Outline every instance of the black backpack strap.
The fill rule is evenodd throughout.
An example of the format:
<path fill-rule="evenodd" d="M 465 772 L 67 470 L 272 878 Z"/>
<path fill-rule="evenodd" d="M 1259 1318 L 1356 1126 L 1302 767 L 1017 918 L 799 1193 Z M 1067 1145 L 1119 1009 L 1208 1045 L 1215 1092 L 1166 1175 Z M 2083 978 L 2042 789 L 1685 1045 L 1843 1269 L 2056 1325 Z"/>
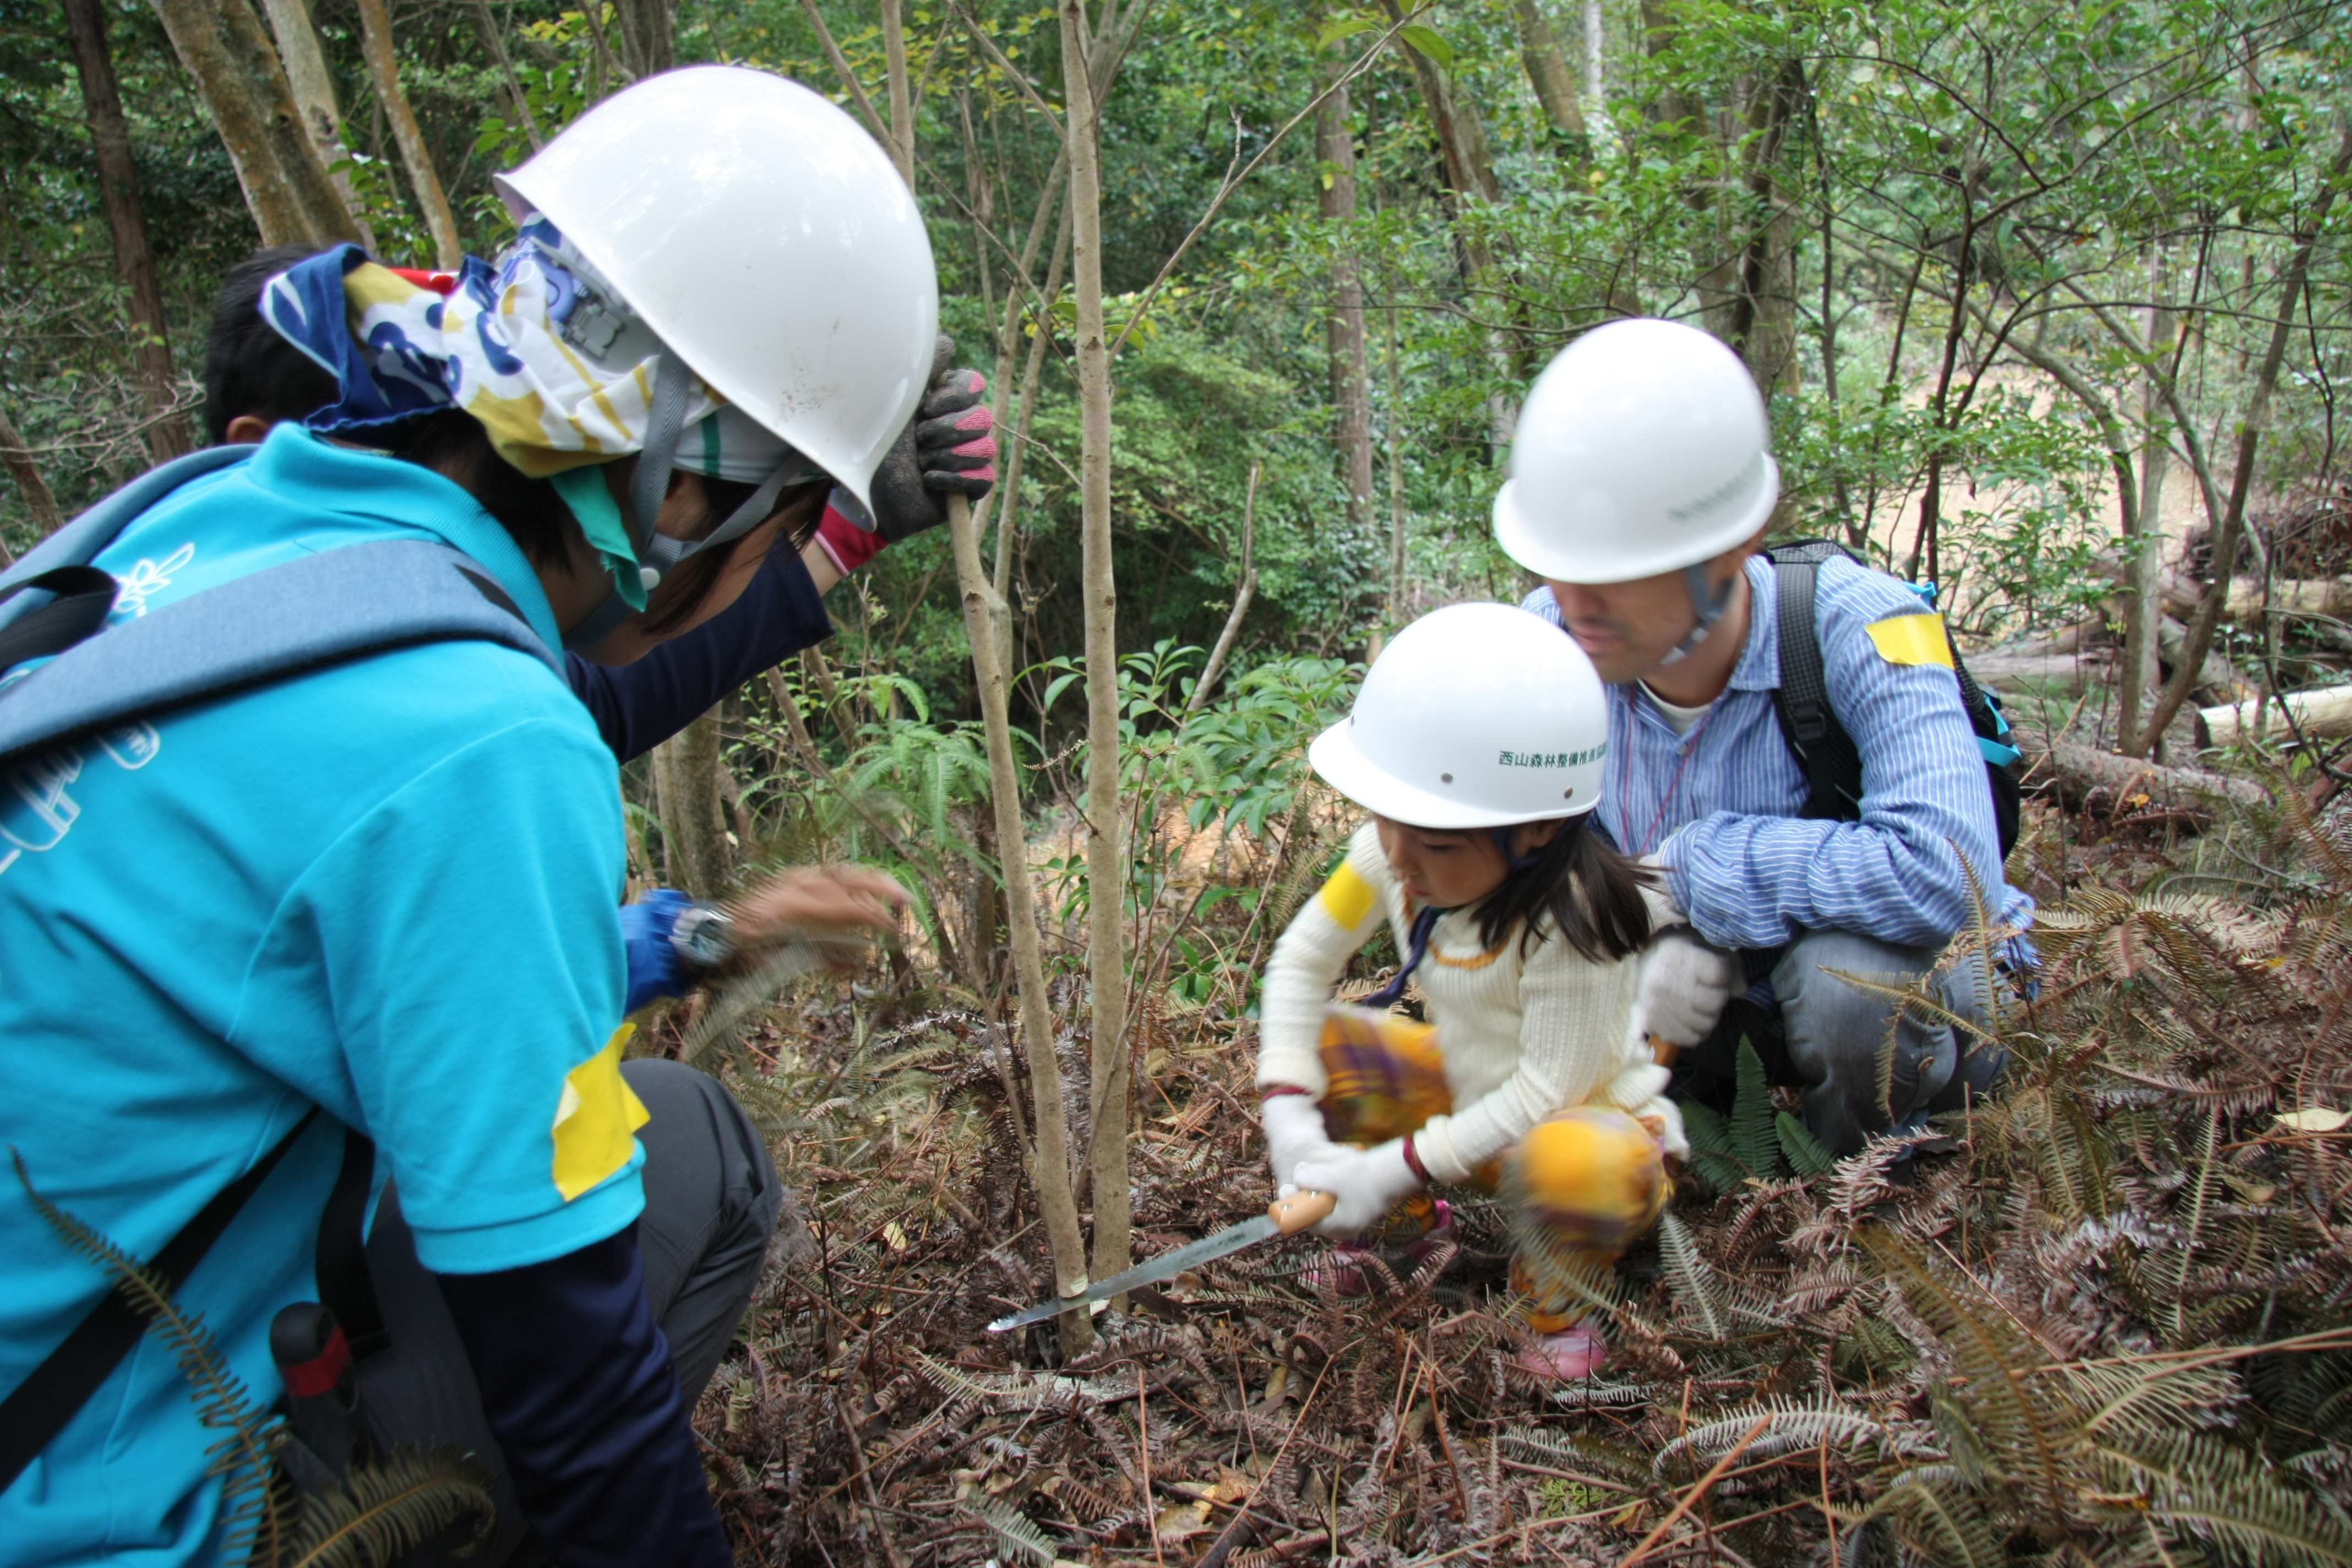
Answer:
<path fill-rule="evenodd" d="M 12 589 L 60 566 L 88 564 L 116 538 L 127 524 L 184 484 L 251 458 L 255 449 L 251 445 L 231 445 L 201 449 L 151 470 L 102 499 L 28 551 L 0 577 L 0 590 Z M 0 608 L 1 622 L 31 606 Z"/>
<path fill-rule="evenodd" d="M 150 1321 L 134 1307 L 129 1295 L 118 1286 L 100 1300 L 53 1352 L 0 1404 L 0 1492 L 6 1489 L 88 1402 L 143 1337 Z M 320 1113 L 315 1107 L 247 1173 L 217 1194 L 162 1248 L 147 1267 L 175 1292 Z"/>
<path fill-rule="evenodd" d="M 1829 541 L 1806 541 L 1765 552 L 1775 572 L 1780 685 L 1774 691 L 1775 710 L 1787 746 L 1807 775 L 1810 790 L 1804 817 L 1850 821 L 1859 817 L 1864 769 L 1857 748 L 1838 721 L 1828 700 L 1825 669 L 1815 625 L 1814 605 L 1820 563 L 1832 554 L 1851 554 L 1844 547 Z"/>
<path fill-rule="evenodd" d="M 372 1187 L 375 1149 L 371 1140 L 352 1128 L 346 1130 L 341 1167 L 321 1213 L 316 1245 L 316 1274 L 320 1300 L 341 1328 L 352 1356 L 362 1359 L 383 1348 L 389 1342 L 364 1252 L 364 1220 Z"/>
<path fill-rule="evenodd" d="M 109 574 L 89 565 L 68 565 L 54 568 L 0 590 L 0 605 L 31 592 L 47 595 L 47 602 L 35 604 L 30 600 L 0 627 L 0 672 L 30 659 L 56 656 L 95 633 L 109 616 L 118 593 L 118 584 Z"/>

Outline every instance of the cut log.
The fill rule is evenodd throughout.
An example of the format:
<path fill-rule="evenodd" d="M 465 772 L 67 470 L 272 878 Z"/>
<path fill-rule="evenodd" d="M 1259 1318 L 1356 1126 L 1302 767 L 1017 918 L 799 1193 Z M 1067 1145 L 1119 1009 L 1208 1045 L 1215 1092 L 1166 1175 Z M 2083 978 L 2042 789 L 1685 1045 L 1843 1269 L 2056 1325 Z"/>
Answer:
<path fill-rule="evenodd" d="M 1979 658 L 1988 658 L 1997 655 L 2037 655 L 2073 654 L 2083 650 L 2088 643 L 2103 635 L 2108 619 L 2104 614 L 2095 614 L 2042 634 L 1987 648 L 1982 655 L 1967 655 L 1972 668 Z"/>
<path fill-rule="evenodd" d="M 2258 688 L 2217 651 L 2209 651 L 2192 694 L 2202 704 L 2229 704 L 2254 696 Z M 2159 623 L 2158 643 L 2160 654 L 2168 664 L 2177 664 L 2187 641 L 2187 627 L 2168 615 Z"/>
<path fill-rule="evenodd" d="M 2110 662 L 2095 654 L 2087 656 L 2072 653 L 2024 653 L 1999 650 L 1965 656 L 1968 668 L 1980 685 L 2003 692 L 2040 691 L 2077 695 L 2093 680 L 2107 679 Z"/>
<path fill-rule="evenodd" d="M 2305 739 L 2337 739 L 2352 734 L 2352 684 L 2285 693 L 2264 703 L 2251 701 L 2201 709 L 2198 717 L 2199 740 L 2201 746 L 2225 746 L 2257 738 L 2291 738 L 2298 728 Z"/>
<path fill-rule="evenodd" d="M 2318 579 L 2280 579 L 2271 583 L 2267 601 L 2272 611 L 2290 615 L 2352 617 L 2352 575 Z M 2208 590 L 2207 585 L 2168 569 L 2163 574 L 2158 588 L 2167 610 L 2185 619 L 2193 615 Z M 2223 609 L 2230 620 L 2252 620 L 2261 616 L 2265 601 L 2263 584 L 2258 577 L 2233 578 Z M 2125 579 L 2122 560 L 2114 551 L 2105 551 L 2095 558 L 2094 567 L 2102 576 L 2119 583 Z"/>
<path fill-rule="evenodd" d="M 2256 782 L 2200 770 L 2167 766 L 2063 741 L 2047 752 L 2028 753 L 2024 776 L 2029 788 L 2041 782 L 2054 781 L 2063 799 L 2079 805 L 2095 791 L 2105 791 L 2117 800 L 2143 793 L 2155 800 L 2190 805 L 2220 799 L 2244 805 L 2260 805 L 2268 799 L 2267 792 Z"/>

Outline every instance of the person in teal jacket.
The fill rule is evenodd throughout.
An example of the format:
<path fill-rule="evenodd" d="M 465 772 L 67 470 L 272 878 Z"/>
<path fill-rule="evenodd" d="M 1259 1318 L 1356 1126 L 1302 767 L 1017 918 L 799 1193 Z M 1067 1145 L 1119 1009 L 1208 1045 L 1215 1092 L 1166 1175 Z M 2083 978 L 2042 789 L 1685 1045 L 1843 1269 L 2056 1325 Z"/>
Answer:
<path fill-rule="evenodd" d="M 502 1517 L 475 1562 L 722 1564 L 730 1561 L 686 1416 L 750 1295 L 779 1198 L 764 1151 L 722 1089 L 676 1063 L 624 1061 L 623 830 L 614 756 L 551 660 L 485 641 L 415 645 L 311 671 L 51 749 L 0 779 L 0 1400 L 15 1397 L 108 1295 L 110 1277 L 42 1216 L 46 1204 L 151 1259 L 227 1185 L 268 1173 L 178 1292 L 260 1405 L 282 1392 L 268 1334 L 279 1310 L 317 1297 L 320 1215 L 352 1129 L 374 1143 L 377 1237 L 396 1229 L 420 1268 L 382 1301 L 401 1376 L 383 1381 L 380 1439 L 460 1441 L 496 1472 Z M 919 215 L 879 147 L 818 96 L 758 71 L 707 67 L 648 79 L 593 109 L 500 185 L 527 237 L 468 297 L 435 310 L 359 267 L 331 307 L 392 410 L 363 434 L 280 426 L 248 457 L 187 482 L 131 522 L 95 563 L 118 579 L 117 625 L 304 555 L 399 538 L 458 551 L 544 645 L 620 664 L 724 611 L 776 544 L 805 533 L 836 486 L 858 500 L 929 379 L 937 291 Z M 150 1333 L 0 1491 L 0 1563 L 211 1564 L 230 1546 L 216 1440 L 165 1341 Z M 572 332 L 550 302 L 594 299 L 602 328 Z M 852 917 L 887 927 L 896 911 L 873 896 Z"/>

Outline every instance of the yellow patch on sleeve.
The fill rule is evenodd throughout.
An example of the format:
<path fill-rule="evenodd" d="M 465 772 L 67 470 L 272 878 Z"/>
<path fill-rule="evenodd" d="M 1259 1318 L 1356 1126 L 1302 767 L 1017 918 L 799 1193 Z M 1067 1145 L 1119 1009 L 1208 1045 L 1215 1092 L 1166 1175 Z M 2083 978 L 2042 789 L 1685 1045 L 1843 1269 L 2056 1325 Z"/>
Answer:
<path fill-rule="evenodd" d="M 634 1132 L 651 1118 L 619 1072 L 623 1048 L 635 1031 L 635 1025 L 624 1023 L 598 1053 L 572 1069 L 565 1077 L 551 1130 L 553 1142 L 552 1180 L 566 1203 L 590 1191 L 626 1165 L 634 1150 Z"/>
<path fill-rule="evenodd" d="M 1940 616 L 1930 612 L 1892 617 L 1870 624 L 1866 629 L 1882 657 L 1889 663 L 1900 666 L 1937 665 L 1950 669 L 1954 663 L 1946 629 Z"/>
<path fill-rule="evenodd" d="M 1324 910 L 1343 930 L 1352 931 L 1363 921 L 1374 904 L 1376 896 L 1372 889 L 1353 868 L 1350 863 L 1343 861 L 1339 868 L 1327 881 L 1318 892 L 1318 900 Z"/>

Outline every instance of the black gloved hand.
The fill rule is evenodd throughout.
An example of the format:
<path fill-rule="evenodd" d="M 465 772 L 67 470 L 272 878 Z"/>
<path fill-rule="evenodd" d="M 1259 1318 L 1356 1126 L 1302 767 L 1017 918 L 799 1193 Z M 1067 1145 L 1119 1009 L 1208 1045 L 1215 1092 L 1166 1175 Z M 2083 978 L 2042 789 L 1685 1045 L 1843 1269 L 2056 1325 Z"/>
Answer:
<path fill-rule="evenodd" d="M 996 479 L 992 411 L 983 400 L 985 379 L 977 370 L 951 367 L 954 340 L 943 333 L 938 339 L 932 382 L 916 414 L 878 467 L 871 486 L 876 531 L 886 542 L 894 542 L 947 521 L 946 496 L 960 493 L 976 502 L 992 491 Z"/>

